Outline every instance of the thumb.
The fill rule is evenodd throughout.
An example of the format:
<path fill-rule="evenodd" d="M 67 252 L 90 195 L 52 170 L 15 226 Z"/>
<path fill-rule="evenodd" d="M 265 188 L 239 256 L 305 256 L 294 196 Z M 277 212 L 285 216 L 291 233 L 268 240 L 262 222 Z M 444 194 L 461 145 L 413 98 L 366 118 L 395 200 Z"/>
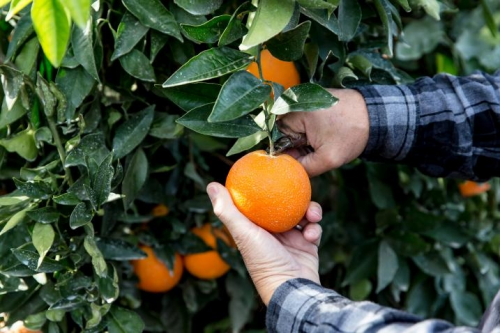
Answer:
<path fill-rule="evenodd" d="M 299 156 L 297 159 L 302 165 L 306 171 L 310 178 L 321 174 L 324 172 L 329 170 L 329 164 L 324 159 L 324 157 L 319 150 L 307 154 L 303 156 Z"/>
<path fill-rule="evenodd" d="M 214 213 L 228 229 L 232 236 L 236 239 L 241 235 L 257 227 L 257 226 L 245 217 L 237 208 L 234 204 L 229 192 L 225 187 L 218 183 L 212 182 L 207 187 L 207 192 L 212 203 Z"/>

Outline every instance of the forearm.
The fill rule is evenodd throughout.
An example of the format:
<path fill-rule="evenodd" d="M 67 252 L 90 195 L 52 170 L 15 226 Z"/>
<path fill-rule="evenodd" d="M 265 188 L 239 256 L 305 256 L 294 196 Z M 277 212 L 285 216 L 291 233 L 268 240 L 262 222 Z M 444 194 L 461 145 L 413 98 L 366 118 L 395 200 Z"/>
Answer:
<path fill-rule="evenodd" d="M 273 296 L 269 305 L 266 322 L 269 332 L 356 332 L 360 333 L 367 332 L 402 333 L 410 332 L 419 333 L 452 333 L 479 332 L 477 328 L 461 327 L 455 327 L 448 322 L 436 319 L 425 320 L 405 312 L 380 306 L 370 302 L 354 302 L 336 293 L 304 279 L 296 279 L 287 282 L 278 289 Z"/>
<path fill-rule="evenodd" d="M 372 86 L 358 88 L 367 105 L 370 121 L 370 131 L 368 143 L 362 157 L 368 160 L 409 164 L 432 176 L 456 177 L 475 180 L 485 180 L 494 176 L 500 176 L 500 71 L 494 76 L 483 74 L 476 74 L 466 77 L 455 77 L 447 75 L 439 75 L 433 78 L 423 78 L 410 85 L 402 86 Z"/>

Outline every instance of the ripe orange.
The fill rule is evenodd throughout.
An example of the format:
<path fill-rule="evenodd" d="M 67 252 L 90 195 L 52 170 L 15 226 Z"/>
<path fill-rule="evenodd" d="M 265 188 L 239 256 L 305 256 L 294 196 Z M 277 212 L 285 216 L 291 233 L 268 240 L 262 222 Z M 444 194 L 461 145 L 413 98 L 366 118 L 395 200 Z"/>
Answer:
<path fill-rule="evenodd" d="M 261 62 L 263 78 L 266 80 L 275 82 L 281 84 L 285 90 L 293 86 L 300 84 L 300 75 L 293 62 L 286 62 L 274 57 L 267 49 L 266 49 L 261 52 Z M 258 78 L 260 78 L 257 62 L 252 62 L 246 70 Z"/>
<path fill-rule="evenodd" d="M 154 207 L 151 213 L 154 217 L 162 217 L 168 215 L 169 211 L 168 207 L 166 205 L 162 204 L 158 204 L 158 205 Z"/>
<path fill-rule="evenodd" d="M 271 232 L 284 232 L 289 230 L 299 223 L 304 216 L 311 199 L 311 184 L 308 176 L 301 164 L 292 157 L 286 154 L 272 156 L 261 150 L 252 152 L 244 156 L 235 163 L 230 170 L 226 180 L 226 186 L 229 191 L 236 206 L 246 217 L 259 226 Z"/>
<path fill-rule="evenodd" d="M 181 279 L 183 271 L 183 265 L 181 256 L 176 253 L 173 271 L 171 273 L 166 265 L 156 257 L 152 248 L 148 246 L 139 246 L 143 251 L 147 253 L 147 258 L 132 261 L 135 274 L 138 276 L 139 280 L 138 288 L 145 291 L 158 293 L 168 291 L 175 287 Z"/>
<path fill-rule="evenodd" d="M 486 192 L 491 188 L 490 184 L 486 183 L 479 183 L 472 181 L 467 181 L 458 185 L 459 187 L 460 192 L 463 197 L 469 197 L 481 194 L 482 193 Z"/>
<path fill-rule="evenodd" d="M 229 245 L 229 240 L 226 234 L 221 230 L 214 228 L 208 222 L 201 227 L 196 227 L 191 230 L 194 234 L 202 239 L 205 243 L 207 245 L 214 249 L 206 252 L 201 253 L 189 254 L 184 257 L 185 266 L 187 271 L 197 278 L 209 280 L 218 278 L 226 274 L 230 267 L 221 257 L 217 250 L 217 237 Z"/>

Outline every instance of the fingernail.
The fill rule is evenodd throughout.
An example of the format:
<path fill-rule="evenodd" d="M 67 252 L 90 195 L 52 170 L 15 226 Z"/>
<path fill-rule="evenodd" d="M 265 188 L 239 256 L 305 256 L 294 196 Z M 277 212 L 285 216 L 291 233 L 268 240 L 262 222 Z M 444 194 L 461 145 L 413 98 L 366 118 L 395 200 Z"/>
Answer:
<path fill-rule="evenodd" d="M 316 231 L 314 230 L 307 230 L 308 237 L 311 238 L 316 238 L 318 235 Z"/>
<path fill-rule="evenodd" d="M 322 218 L 322 210 L 320 208 L 314 207 L 312 208 L 311 209 L 311 213 L 317 217 L 320 218 Z"/>
<path fill-rule="evenodd" d="M 207 188 L 207 192 L 212 202 L 214 200 L 217 195 L 218 191 L 217 185 L 209 184 Z"/>

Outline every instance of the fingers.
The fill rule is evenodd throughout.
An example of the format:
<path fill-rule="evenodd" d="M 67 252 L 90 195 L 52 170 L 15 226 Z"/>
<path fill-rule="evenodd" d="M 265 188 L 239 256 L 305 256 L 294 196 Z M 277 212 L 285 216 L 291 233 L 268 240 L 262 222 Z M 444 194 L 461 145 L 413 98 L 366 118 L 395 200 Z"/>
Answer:
<path fill-rule="evenodd" d="M 322 232 L 322 228 L 320 224 L 316 223 L 308 223 L 304 228 L 302 232 L 304 237 L 307 241 L 316 245 L 317 246 L 319 246 L 321 239 Z"/>
<path fill-rule="evenodd" d="M 331 169 L 330 162 L 325 159 L 323 154 L 323 150 L 321 148 L 317 150 L 303 156 L 301 156 L 297 159 L 302 165 L 310 177 L 313 177 L 321 174 Z"/>
<path fill-rule="evenodd" d="M 255 224 L 250 221 L 236 208 L 228 191 L 225 187 L 218 183 L 212 182 L 207 187 L 207 192 L 211 200 L 215 214 L 223 223 L 228 229 L 235 239 L 242 233 L 256 228 Z"/>
<path fill-rule="evenodd" d="M 311 201 L 305 215 L 306 220 L 310 222 L 317 222 L 321 221 L 322 217 L 322 209 L 320 205 L 316 202 Z"/>

